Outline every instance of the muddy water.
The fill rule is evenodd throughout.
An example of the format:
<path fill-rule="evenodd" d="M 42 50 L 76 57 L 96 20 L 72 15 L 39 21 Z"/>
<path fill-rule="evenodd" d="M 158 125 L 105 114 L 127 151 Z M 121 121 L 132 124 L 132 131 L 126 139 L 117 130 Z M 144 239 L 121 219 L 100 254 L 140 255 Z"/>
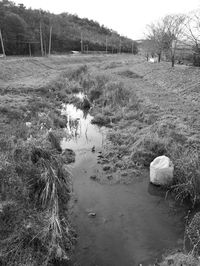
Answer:
<path fill-rule="evenodd" d="M 98 173 L 100 167 L 97 163 L 97 156 L 102 147 L 105 136 L 105 130 L 91 124 L 92 117 L 83 113 L 81 110 L 77 110 L 73 105 L 67 105 L 63 110 L 64 114 L 68 114 L 68 125 L 71 138 L 69 141 L 63 139 L 62 147 L 73 149 L 76 153 L 76 162 L 71 165 L 73 177 L 73 187 L 76 200 L 73 205 L 73 222 L 76 227 L 78 235 L 78 243 L 75 249 L 75 254 L 70 265 L 93 266 L 91 265 L 106 266 L 132 266 L 141 264 L 146 266 L 155 261 L 155 258 L 160 258 L 165 251 L 183 247 L 184 216 L 184 212 L 183 208 L 176 206 L 173 200 L 165 200 L 164 195 L 159 189 L 149 184 L 148 174 L 139 180 L 130 185 L 103 185 L 91 179 L 90 176 Z M 72 120 L 76 121 L 76 127 L 71 121 Z M 90 151 L 95 145 L 95 152 Z M 96 216 L 90 216 L 91 212 L 96 214 Z"/>

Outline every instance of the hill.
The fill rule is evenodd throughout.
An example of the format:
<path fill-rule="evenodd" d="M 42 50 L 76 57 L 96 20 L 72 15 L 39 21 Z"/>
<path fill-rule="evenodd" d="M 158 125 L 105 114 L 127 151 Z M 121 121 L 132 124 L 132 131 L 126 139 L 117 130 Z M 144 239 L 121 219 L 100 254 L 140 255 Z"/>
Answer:
<path fill-rule="evenodd" d="M 132 52 L 137 53 L 137 45 L 131 39 L 121 36 L 116 32 L 101 25 L 97 22 L 86 18 L 80 18 L 76 15 L 72 15 L 68 13 L 64 13 L 57 15 L 41 10 L 28 9 L 22 4 L 17 5 L 13 2 L 6 0 L 0 1 L 0 27 L 4 41 L 5 49 L 7 55 L 27 55 L 31 54 L 38 55 L 41 53 L 41 35 L 42 37 L 44 54 L 48 52 L 50 31 L 52 26 L 52 53 L 65 53 L 73 50 L 80 51 L 105 51 L 106 49 L 106 39 L 107 41 L 107 51 L 112 53 L 123 52 Z M 2 51 L 2 47 L 0 47 L 0 54 Z M 81 38 L 82 40 L 82 46 L 81 43 Z"/>

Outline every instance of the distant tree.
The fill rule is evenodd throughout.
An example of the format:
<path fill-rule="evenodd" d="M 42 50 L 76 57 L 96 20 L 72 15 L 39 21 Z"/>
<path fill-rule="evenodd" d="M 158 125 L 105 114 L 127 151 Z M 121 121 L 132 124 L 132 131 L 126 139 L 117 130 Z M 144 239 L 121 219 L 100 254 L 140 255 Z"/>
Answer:
<path fill-rule="evenodd" d="M 166 48 L 166 26 L 167 26 L 162 20 L 156 23 L 153 23 L 147 26 L 148 32 L 148 38 L 149 42 L 148 43 L 151 53 L 154 53 L 158 55 L 158 62 L 160 62 L 162 53 Z"/>
<path fill-rule="evenodd" d="M 19 54 L 21 49 L 23 49 L 24 45 L 24 42 L 26 38 L 26 35 L 27 25 L 23 18 L 22 18 L 17 14 L 11 12 L 7 12 L 5 15 L 4 20 L 4 25 L 3 29 L 5 41 L 5 48 L 9 53 L 14 54 Z"/>
<path fill-rule="evenodd" d="M 23 4 L 16 5 L 15 3 L 7 0 L 0 0 L 0 28 L 2 31 L 3 38 L 5 41 L 6 54 L 28 54 L 31 49 L 31 54 L 41 54 L 40 45 L 44 49 L 44 53 L 49 51 L 50 29 L 52 29 L 51 36 L 52 34 L 52 53 L 57 53 L 55 52 L 64 53 L 73 50 L 81 50 L 80 40 L 81 32 L 84 38 L 84 44 L 88 46 L 89 49 L 94 50 L 98 50 L 105 51 L 105 41 L 107 38 L 108 46 L 108 52 L 116 52 L 119 47 L 119 38 L 123 40 L 121 48 L 123 52 L 131 52 L 132 39 L 121 36 L 116 32 L 110 29 L 109 29 L 95 21 L 87 19 L 82 19 L 75 15 L 64 13 L 56 15 L 40 10 L 27 9 Z M 40 44 L 41 37 L 42 35 L 42 46 Z"/>
<path fill-rule="evenodd" d="M 163 18 L 162 22 L 164 26 L 165 30 L 165 46 L 169 49 L 171 56 L 172 67 L 174 67 L 176 50 L 177 50 L 177 44 L 182 38 L 183 40 L 184 30 L 184 23 L 186 19 L 186 16 L 184 15 L 168 15 Z"/>
<path fill-rule="evenodd" d="M 144 53 L 147 60 L 147 62 L 150 56 L 154 56 L 155 52 L 155 46 L 152 40 L 148 39 L 146 39 L 141 42 L 143 43 L 140 43 L 140 48 Z"/>
<path fill-rule="evenodd" d="M 193 57 L 193 64 L 196 66 L 200 66 L 200 9 L 193 11 L 186 17 L 185 24 L 184 38 L 187 45 L 190 45 L 194 52 Z"/>
<path fill-rule="evenodd" d="M 184 25 L 185 25 L 185 30 L 184 34 L 188 42 L 192 44 L 190 45 L 197 46 L 200 44 L 200 10 L 196 10 L 194 11 L 193 11 L 188 15 L 186 17 Z"/>

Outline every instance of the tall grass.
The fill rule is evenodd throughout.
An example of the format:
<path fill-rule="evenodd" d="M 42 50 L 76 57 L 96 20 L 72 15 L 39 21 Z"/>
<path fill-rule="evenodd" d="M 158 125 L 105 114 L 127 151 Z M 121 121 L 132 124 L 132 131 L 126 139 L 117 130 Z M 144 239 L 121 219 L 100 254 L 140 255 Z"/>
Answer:
<path fill-rule="evenodd" d="M 42 137 L 39 139 L 33 139 L 19 142 L 15 144 L 11 153 L 9 152 L 4 164 L 1 168 L 0 177 L 3 176 L 9 181 L 4 188 L 11 204 L 5 203 L 4 209 L 1 215 L 1 221 L 4 221 L 1 228 L 1 232 L 4 232 L 4 236 L 0 238 L 0 246 L 1 250 L 0 257 L 1 263 L 7 265 L 48 265 L 51 261 L 56 260 L 68 259 L 68 255 L 73 239 L 72 230 L 66 219 L 65 207 L 69 199 L 70 189 L 70 174 L 63 165 L 63 160 L 60 153 L 55 149 L 55 145 L 51 142 L 51 138 Z"/>
<path fill-rule="evenodd" d="M 176 199 L 182 200 L 189 199 L 192 203 L 194 205 L 200 202 L 200 159 L 198 150 L 192 148 L 192 149 L 185 146 L 180 146 L 175 145 L 176 150 L 173 154 L 172 152 L 172 157 L 175 163 L 175 172 L 174 170 L 175 183 L 172 187 L 175 193 L 176 197 Z"/>

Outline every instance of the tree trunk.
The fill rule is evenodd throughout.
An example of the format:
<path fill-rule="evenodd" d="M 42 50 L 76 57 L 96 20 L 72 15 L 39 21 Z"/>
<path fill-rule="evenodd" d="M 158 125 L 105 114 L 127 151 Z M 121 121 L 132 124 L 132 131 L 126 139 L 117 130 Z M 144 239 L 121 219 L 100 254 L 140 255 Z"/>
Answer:
<path fill-rule="evenodd" d="M 171 59 L 172 65 L 172 67 L 174 67 L 175 61 L 174 55 L 173 54 Z"/>
<path fill-rule="evenodd" d="M 44 56 L 44 52 L 43 41 L 42 31 L 41 20 L 40 23 L 40 40 L 41 52 L 42 58 Z"/>
<path fill-rule="evenodd" d="M 158 63 L 160 63 L 161 59 L 161 53 L 162 52 L 158 53 Z"/>
<path fill-rule="evenodd" d="M 49 50 L 48 53 L 50 57 L 51 54 L 51 45 L 52 31 L 52 24 L 50 27 L 49 43 Z"/>

